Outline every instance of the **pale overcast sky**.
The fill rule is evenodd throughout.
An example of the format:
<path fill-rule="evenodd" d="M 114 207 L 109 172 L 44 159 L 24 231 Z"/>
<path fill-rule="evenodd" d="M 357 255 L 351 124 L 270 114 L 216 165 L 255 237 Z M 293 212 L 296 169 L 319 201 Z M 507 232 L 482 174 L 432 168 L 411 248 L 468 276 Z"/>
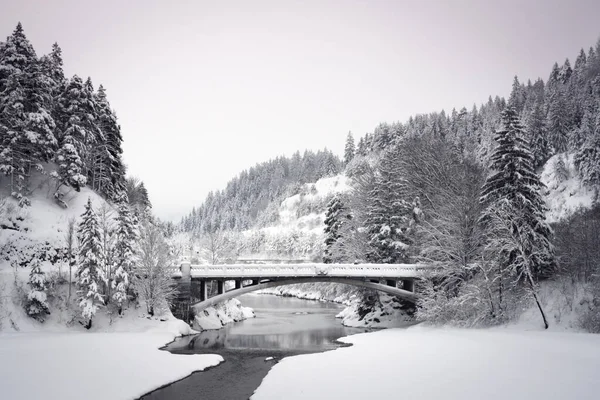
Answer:
<path fill-rule="evenodd" d="M 208 191 L 222 188 L 232 176 L 260 161 L 298 150 L 328 148 L 341 155 L 347 131 L 361 136 L 383 121 L 405 121 L 410 115 L 483 103 L 491 95 L 508 96 L 514 74 L 523 79 L 547 78 L 554 61 L 573 60 L 581 47 L 590 48 L 600 36 L 600 0 L 495 1 L 328 1 L 260 1 L 60 1 L 0 0 L 0 35 L 8 36 L 20 20 L 39 55 L 48 52 L 54 40 L 63 48 L 66 75 L 91 76 L 96 86 L 102 82 L 122 127 L 126 163 L 131 174 L 139 177 L 146 183 L 157 216 L 176 219 L 201 203 Z"/>

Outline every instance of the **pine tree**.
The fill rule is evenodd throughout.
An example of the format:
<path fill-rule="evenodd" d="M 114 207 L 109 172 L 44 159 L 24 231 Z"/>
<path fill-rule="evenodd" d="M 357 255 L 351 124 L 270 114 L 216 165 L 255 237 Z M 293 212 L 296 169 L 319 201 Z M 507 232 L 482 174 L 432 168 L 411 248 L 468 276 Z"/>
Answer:
<path fill-rule="evenodd" d="M 91 83 L 84 83 L 76 74 L 68 83 L 59 100 L 61 120 L 60 126 L 62 134 L 60 148 L 57 154 L 57 161 L 59 168 L 58 174 L 62 184 L 66 184 L 78 191 L 88 182 L 88 170 L 90 163 L 91 146 L 98 141 L 100 134 L 95 119 L 96 112 L 95 104 L 92 100 L 93 93 L 89 93 Z"/>
<path fill-rule="evenodd" d="M 344 158 L 344 164 L 347 166 L 354 157 L 355 153 L 355 146 L 353 137 L 351 132 L 349 132 L 346 139 Z"/>
<path fill-rule="evenodd" d="M 367 207 L 365 227 L 369 237 L 369 243 L 374 252 L 368 255 L 369 262 L 382 263 L 390 263 L 405 262 L 408 257 L 408 249 L 411 242 L 409 234 L 409 228 L 411 223 L 413 206 L 406 200 L 407 195 L 405 181 L 399 168 L 398 146 L 386 153 L 380 163 L 375 180 L 375 184 L 370 194 L 371 202 Z"/>
<path fill-rule="evenodd" d="M 20 22 L 12 35 L 8 37 L 0 55 L 0 103 L 0 172 L 11 177 L 11 193 L 20 200 L 22 205 L 29 202 L 23 197 L 32 168 L 42 170 L 42 164 L 49 161 L 55 154 L 57 142 L 54 134 L 55 124 L 51 114 L 51 88 L 44 76 L 42 65 L 37 58 L 35 51 L 23 32 Z"/>
<path fill-rule="evenodd" d="M 332 254 L 331 250 L 333 245 L 339 240 L 341 239 L 341 230 L 343 225 L 352 218 L 351 214 L 344 204 L 340 195 L 335 195 L 328 204 L 324 222 L 325 224 L 325 247 L 323 259 L 323 263 L 332 263 L 337 261 Z"/>
<path fill-rule="evenodd" d="M 589 108 L 584 115 L 581 129 L 585 131 L 581 132 L 583 143 L 581 147 L 577 152 L 575 156 L 575 164 L 578 169 L 579 173 L 584 184 L 596 188 L 600 188 L 600 113 L 595 112 L 595 121 L 592 121 L 593 117 Z"/>
<path fill-rule="evenodd" d="M 502 114 L 503 128 L 497 131 L 495 138 L 498 145 L 491 157 L 491 174 L 487 179 L 482 189 L 481 202 L 488 207 L 482 218 L 484 222 L 491 217 L 495 209 L 503 208 L 511 211 L 520 225 L 513 227 L 519 230 L 532 247 L 525 252 L 532 257 L 531 263 L 534 277 L 538 278 L 551 276 L 556 267 L 553 247 L 550 242 L 551 230 L 545 220 L 546 207 L 541 195 L 542 184 L 533 167 L 533 158 L 528 144 L 524 137 L 523 128 L 515 110 L 509 107 Z M 501 255 L 505 259 L 501 262 L 512 266 L 516 252 Z"/>
<path fill-rule="evenodd" d="M 550 143 L 554 153 L 555 154 L 563 152 L 567 150 L 568 142 L 568 128 L 566 118 L 566 112 L 563 94 L 558 88 L 550 94 L 547 118 L 547 125 L 550 136 Z"/>
<path fill-rule="evenodd" d="M 540 168 L 550 158 L 550 151 L 547 131 L 542 106 L 539 102 L 536 102 L 533 107 L 527 119 L 527 138 L 529 142 L 533 158 L 533 165 L 534 169 Z"/>
<path fill-rule="evenodd" d="M 79 264 L 77 272 L 78 284 L 80 297 L 79 302 L 86 329 L 90 329 L 92 325 L 92 320 L 98 308 L 104 304 L 103 298 L 99 290 L 101 284 L 105 278 L 102 269 L 102 251 L 101 234 L 97 216 L 93 209 L 91 200 L 89 197 L 78 229 L 79 257 Z"/>
<path fill-rule="evenodd" d="M 113 299 L 119 307 L 119 314 L 121 314 L 123 305 L 127 298 L 130 280 L 130 275 L 135 265 L 135 244 L 137 237 L 135 226 L 133 222 L 129 206 L 126 201 L 122 200 L 119 205 L 118 211 L 116 237 L 116 245 L 115 252 L 116 266 L 113 283 L 113 288 L 115 291 L 113 295 Z"/>
<path fill-rule="evenodd" d="M 49 307 L 47 302 L 46 281 L 45 273 L 41 269 L 39 258 L 34 258 L 31 263 L 31 270 L 28 283 L 31 289 L 28 294 L 27 299 L 26 308 L 28 315 L 43 323 L 46 315 L 50 314 Z"/>
<path fill-rule="evenodd" d="M 92 169 L 91 173 L 92 177 L 92 187 L 100 193 L 104 195 L 109 199 L 114 201 L 118 199 L 125 190 L 125 167 L 122 160 L 122 138 L 119 126 L 116 117 L 111 109 L 106 96 L 106 92 L 101 84 L 96 95 L 95 94 L 98 116 L 97 123 L 104 139 L 94 146 Z"/>

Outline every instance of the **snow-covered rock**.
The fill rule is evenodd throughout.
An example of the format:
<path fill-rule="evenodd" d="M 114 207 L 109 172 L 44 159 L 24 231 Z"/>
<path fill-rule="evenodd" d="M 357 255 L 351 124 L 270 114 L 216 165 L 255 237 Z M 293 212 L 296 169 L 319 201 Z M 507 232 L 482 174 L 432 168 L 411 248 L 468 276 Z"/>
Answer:
<path fill-rule="evenodd" d="M 236 299 L 230 299 L 211 307 L 209 307 L 201 311 L 195 316 L 193 324 L 194 328 L 199 331 L 219 329 L 232 322 L 236 322 L 255 317 L 254 311 L 251 308 L 242 306 L 241 302 Z"/>

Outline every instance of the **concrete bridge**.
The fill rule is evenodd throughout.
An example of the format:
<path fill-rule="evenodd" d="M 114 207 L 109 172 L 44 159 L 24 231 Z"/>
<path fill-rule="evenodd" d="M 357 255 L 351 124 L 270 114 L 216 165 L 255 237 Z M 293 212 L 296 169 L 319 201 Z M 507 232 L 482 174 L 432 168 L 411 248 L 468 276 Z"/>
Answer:
<path fill-rule="evenodd" d="M 193 307 L 196 312 L 220 302 L 247 293 L 267 288 L 292 284 L 319 282 L 332 282 L 364 287 L 384 292 L 401 298 L 412 303 L 416 303 L 418 296 L 414 289 L 414 281 L 431 268 L 421 264 L 332 264 L 312 263 L 290 264 L 256 264 L 194 265 L 186 261 L 171 270 L 173 277 L 179 280 L 179 289 L 178 310 L 173 310 L 183 318 L 189 315 L 189 307 Z"/>

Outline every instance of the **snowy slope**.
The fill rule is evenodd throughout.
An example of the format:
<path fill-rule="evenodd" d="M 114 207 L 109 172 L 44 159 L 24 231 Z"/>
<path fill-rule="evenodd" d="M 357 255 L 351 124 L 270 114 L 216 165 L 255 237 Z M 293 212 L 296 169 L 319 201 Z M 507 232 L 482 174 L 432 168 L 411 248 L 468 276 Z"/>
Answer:
<path fill-rule="evenodd" d="M 349 191 L 348 178 L 342 174 L 337 176 L 323 178 L 314 183 L 308 183 L 304 185 L 299 194 L 294 195 L 283 200 L 280 205 L 278 210 L 279 220 L 277 224 L 269 227 L 263 228 L 264 232 L 275 234 L 288 230 L 309 231 L 315 233 L 322 233 L 324 226 L 325 213 L 327 203 L 335 194 Z"/>
<path fill-rule="evenodd" d="M 547 221 L 553 223 L 567 217 L 578 208 L 590 208 L 595 197 L 593 191 L 587 188 L 582 185 L 573 161 L 574 159 L 573 155 L 568 153 L 562 153 L 554 156 L 549 159 L 544 166 L 541 175 L 541 181 L 547 187 L 544 191 L 544 196 L 549 210 L 547 214 Z M 565 168 L 562 174 L 556 171 L 561 158 L 564 163 Z"/>

